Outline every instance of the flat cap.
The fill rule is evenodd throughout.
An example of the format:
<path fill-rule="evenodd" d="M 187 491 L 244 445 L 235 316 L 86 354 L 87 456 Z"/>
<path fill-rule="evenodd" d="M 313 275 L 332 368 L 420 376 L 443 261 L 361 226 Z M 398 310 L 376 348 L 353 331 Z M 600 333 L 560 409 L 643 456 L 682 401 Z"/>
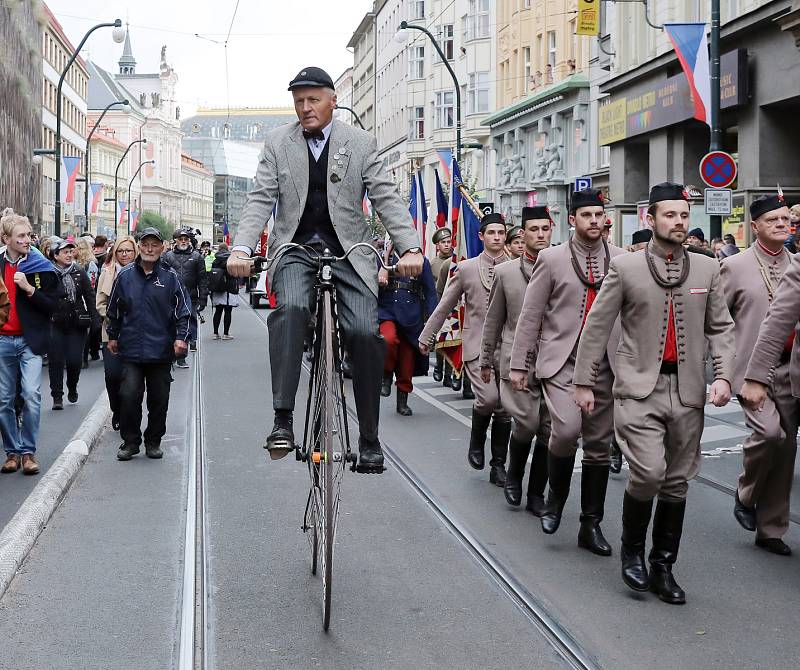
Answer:
<path fill-rule="evenodd" d="M 483 216 L 480 222 L 480 232 L 484 232 L 485 228 L 489 225 L 494 224 L 499 224 L 506 225 L 503 217 L 500 213 L 496 212 L 492 212 Z"/>
<path fill-rule="evenodd" d="M 75 243 L 57 236 L 53 236 L 50 238 L 51 242 L 51 249 L 52 253 L 56 253 L 65 248 L 70 247 L 76 247 Z"/>
<path fill-rule="evenodd" d="M 574 192 L 570 204 L 570 211 L 573 215 L 579 208 L 591 206 L 598 206 L 605 207 L 605 199 L 602 193 L 599 189 L 586 189 Z"/>
<path fill-rule="evenodd" d="M 545 206 L 533 206 L 531 207 L 523 207 L 522 212 L 522 220 L 523 222 L 534 219 L 551 219 L 549 207 Z"/>
<path fill-rule="evenodd" d="M 506 238 L 506 244 L 510 244 L 513 240 L 522 236 L 523 235 L 523 231 L 522 227 L 518 226 L 514 226 L 507 231 Z"/>
<path fill-rule="evenodd" d="M 447 237 L 451 237 L 452 233 L 450 229 L 446 227 L 443 227 L 436 230 L 432 236 L 432 240 L 435 245 Z"/>
<path fill-rule="evenodd" d="M 305 87 L 322 87 L 334 89 L 334 84 L 331 78 L 323 69 L 316 67 L 307 67 L 302 69 L 290 83 L 288 88 L 289 92 L 296 88 Z"/>
<path fill-rule="evenodd" d="M 652 229 L 641 229 L 635 231 L 632 236 L 631 244 L 636 244 L 645 243 L 649 242 L 652 238 Z"/>
<path fill-rule="evenodd" d="M 139 239 L 140 241 L 145 239 L 147 237 L 156 237 L 158 240 L 163 242 L 163 237 L 161 233 L 157 228 L 153 227 L 147 227 L 140 232 Z"/>
<path fill-rule="evenodd" d="M 659 202 L 669 200 L 682 200 L 689 201 L 689 194 L 684 185 L 670 182 L 663 182 L 652 187 L 649 196 L 649 206 Z"/>
<path fill-rule="evenodd" d="M 787 206 L 784 198 L 782 194 L 776 194 L 778 195 L 764 196 L 760 197 L 753 201 L 750 206 L 750 212 L 751 220 L 755 220 L 767 212 L 782 208 Z"/>

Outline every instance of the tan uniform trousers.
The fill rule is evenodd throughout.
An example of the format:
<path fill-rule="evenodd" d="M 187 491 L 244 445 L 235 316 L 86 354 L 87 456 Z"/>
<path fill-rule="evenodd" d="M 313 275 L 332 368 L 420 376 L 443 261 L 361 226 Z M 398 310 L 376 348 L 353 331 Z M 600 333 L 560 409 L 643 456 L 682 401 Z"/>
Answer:
<path fill-rule="evenodd" d="M 484 383 L 480 376 L 480 369 L 479 360 L 477 359 L 464 364 L 464 369 L 472 385 L 472 390 L 475 396 L 473 407 L 476 412 L 484 416 L 495 414 L 502 416 L 506 415 L 500 400 L 499 375 L 496 369 L 492 368 L 492 378 L 488 384 Z"/>
<path fill-rule="evenodd" d="M 790 510 L 790 497 L 793 480 L 799 415 L 798 402 L 792 395 L 789 377 L 789 363 L 777 367 L 762 410 L 754 412 L 744 408 L 747 426 L 754 432 L 745 440 L 743 447 L 743 471 L 739 478 L 738 487 L 739 498 L 744 505 L 756 508 L 757 538 L 780 538 L 788 531 Z"/>
<path fill-rule="evenodd" d="M 648 501 L 656 497 L 667 500 L 685 500 L 688 490 L 688 482 L 698 474 L 701 460 L 700 443 L 704 425 L 704 413 L 702 408 L 693 408 L 682 405 L 679 398 L 677 374 L 659 374 L 654 391 L 644 399 L 617 398 L 614 402 L 614 419 L 617 441 L 629 465 L 630 473 L 626 491 L 637 500 Z"/>
<path fill-rule="evenodd" d="M 546 404 L 543 400 L 541 385 L 538 380 L 529 386 L 528 391 L 518 391 L 514 390 L 509 380 L 501 379 L 500 384 L 500 398 L 503 408 L 514 420 L 513 436 L 518 442 L 529 443 L 536 437 L 538 443 L 547 443 L 549 439 L 551 430 L 550 419 Z"/>
<path fill-rule="evenodd" d="M 579 435 L 583 437 L 583 463 L 589 465 L 608 465 L 610 461 L 610 444 L 614 429 L 612 388 L 613 377 L 606 357 L 601 364 L 597 382 L 593 389 L 595 400 L 595 408 L 591 414 L 583 413 L 574 400 L 574 385 L 572 381 L 574 372 L 575 356 L 573 351 L 562 369 L 551 378 L 541 380 L 544 396 L 551 421 L 551 430 L 549 449 L 556 457 L 566 458 L 574 455 L 577 451 Z"/>

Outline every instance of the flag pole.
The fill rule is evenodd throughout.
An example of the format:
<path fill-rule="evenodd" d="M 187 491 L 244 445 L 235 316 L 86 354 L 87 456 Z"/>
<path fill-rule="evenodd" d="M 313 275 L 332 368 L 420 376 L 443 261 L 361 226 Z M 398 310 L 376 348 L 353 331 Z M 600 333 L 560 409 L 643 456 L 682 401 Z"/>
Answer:
<path fill-rule="evenodd" d="M 482 218 L 483 214 L 478 205 L 469 193 L 464 184 L 459 182 L 457 185 L 457 187 L 463 198 L 467 203 L 479 219 Z"/>

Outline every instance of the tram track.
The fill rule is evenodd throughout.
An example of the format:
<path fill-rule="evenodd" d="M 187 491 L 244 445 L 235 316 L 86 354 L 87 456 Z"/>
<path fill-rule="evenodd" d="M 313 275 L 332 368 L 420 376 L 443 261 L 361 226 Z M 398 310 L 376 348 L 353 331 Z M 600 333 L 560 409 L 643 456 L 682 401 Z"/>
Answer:
<path fill-rule="evenodd" d="M 385 441 L 380 440 L 386 457 L 410 488 L 422 498 L 440 521 L 459 542 L 491 579 L 546 640 L 563 661 L 576 670 L 599 670 L 600 665 L 577 641 L 571 634 L 548 610 L 545 604 L 524 586 L 495 554 L 479 541 L 466 526 L 430 490 L 419 476 L 413 471 Z M 357 422 L 356 411 L 349 405 L 346 410 L 351 421 Z M 266 320 L 250 308 L 263 327 L 267 328 Z M 310 374 L 309 366 L 304 361 L 303 369 L 306 374 Z"/>

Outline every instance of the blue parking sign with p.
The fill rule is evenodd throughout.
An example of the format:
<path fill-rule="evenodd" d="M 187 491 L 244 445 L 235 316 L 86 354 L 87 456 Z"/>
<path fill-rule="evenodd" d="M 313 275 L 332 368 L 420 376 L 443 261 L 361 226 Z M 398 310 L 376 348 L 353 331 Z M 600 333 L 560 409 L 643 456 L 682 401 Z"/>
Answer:
<path fill-rule="evenodd" d="M 575 191 L 580 191 L 592 188 L 592 177 L 579 177 L 575 179 L 574 188 Z"/>

